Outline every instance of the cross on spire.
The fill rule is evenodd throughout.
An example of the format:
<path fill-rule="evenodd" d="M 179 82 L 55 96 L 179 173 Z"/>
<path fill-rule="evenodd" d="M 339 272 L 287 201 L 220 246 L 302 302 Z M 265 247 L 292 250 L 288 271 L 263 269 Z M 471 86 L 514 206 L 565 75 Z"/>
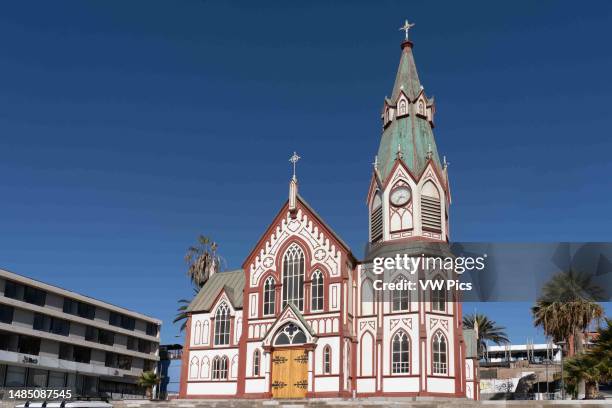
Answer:
<path fill-rule="evenodd" d="M 409 30 L 416 24 L 412 23 L 409 23 L 407 19 L 406 18 L 404 25 L 398 29 L 401 31 L 404 31 L 405 33 L 405 40 L 408 40 L 409 38 Z"/>
<path fill-rule="evenodd" d="M 295 181 L 296 177 L 296 164 L 301 157 L 294 151 L 293 155 L 291 156 L 289 160 L 293 165 L 293 178 Z"/>

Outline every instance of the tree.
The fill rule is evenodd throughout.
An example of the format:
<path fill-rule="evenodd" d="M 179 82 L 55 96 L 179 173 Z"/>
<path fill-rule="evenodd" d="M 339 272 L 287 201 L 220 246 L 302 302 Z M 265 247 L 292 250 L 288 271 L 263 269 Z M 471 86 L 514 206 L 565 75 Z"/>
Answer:
<path fill-rule="evenodd" d="M 475 313 L 464 316 L 463 321 L 463 327 L 467 329 L 473 329 L 477 331 L 478 354 L 480 358 L 486 355 L 486 342 L 491 341 L 496 344 L 500 345 L 501 344 L 509 343 L 509 340 L 505 331 L 505 327 L 499 326 L 492 320 L 482 314 Z"/>
<path fill-rule="evenodd" d="M 563 341 L 567 344 L 573 343 L 571 356 L 575 353 L 582 353 L 584 347 L 583 334 L 594 321 L 599 321 L 603 315 L 603 309 L 597 302 L 601 297 L 602 290 L 597 285 L 591 284 L 591 275 L 577 273 L 571 269 L 567 272 L 558 273 L 543 286 L 541 295 L 532 308 L 532 313 L 534 317 L 534 325 L 543 329 L 545 334 L 557 342 Z M 579 395 L 586 393 L 586 378 L 582 378 L 577 385 Z"/>
<path fill-rule="evenodd" d="M 144 371 L 138 379 L 137 384 L 141 387 L 145 388 L 146 392 L 147 398 L 152 399 L 152 391 L 153 387 L 160 383 L 160 378 L 157 374 L 152 371 Z"/>
<path fill-rule="evenodd" d="M 589 275 L 577 273 L 571 270 L 556 275 L 543 286 L 541 295 L 532 308 L 532 313 L 534 317 L 534 325 L 543 329 L 545 334 L 552 338 L 554 342 L 566 341 L 569 345 L 570 340 L 574 342 L 574 350 L 580 353 L 583 349 L 583 334 L 594 321 L 599 321 L 603 315 L 603 309 L 596 301 L 601 298 L 601 289 L 592 283 Z"/>
<path fill-rule="evenodd" d="M 565 378 L 565 382 L 568 386 L 570 392 L 577 394 L 580 382 L 585 381 L 585 398 L 590 399 L 597 397 L 597 383 L 604 382 L 612 380 L 612 319 L 606 319 L 607 328 L 599 328 L 598 332 L 598 336 L 594 339 L 592 348 L 583 353 L 567 359 L 564 364 Z"/>
<path fill-rule="evenodd" d="M 185 261 L 188 266 L 187 274 L 194 287 L 194 297 L 207 281 L 212 273 L 218 272 L 221 264 L 221 258 L 217 253 L 218 244 L 206 236 L 199 234 L 196 245 L 189 247 L 185 256 Z M 187 309 L 192 300 L 180 298 L 176 316 L 172 323 L 181 323 L 180 329 L 181 333 L 186 328 L 188 314 Z"/>
<path fill-rule="evenodd" d="M 185 262 L 187 263 L 188 267 L 187 275 L 196 287 L 201 288 L 209 278 L 211 274 L 218 271 L 221 263 L 221 259 L 217 253 L 218 244 L 205 236 L 199 235 L 197 239 L 197 244 L 189 247 L 185 256 Z"/>
<path fill-rule="evenodd" d="M 186 299 L 181 299 L 178 301 L 179 305 L 177 313 L 173 321 L 175 323 L 181 322 L 180 329 L 181 333 L 185 330 L 187 322 L 188 314 L 187 309 L 192 300 Z M 199 288 L 194 287 L 194 297 L 198 294 Z"/>

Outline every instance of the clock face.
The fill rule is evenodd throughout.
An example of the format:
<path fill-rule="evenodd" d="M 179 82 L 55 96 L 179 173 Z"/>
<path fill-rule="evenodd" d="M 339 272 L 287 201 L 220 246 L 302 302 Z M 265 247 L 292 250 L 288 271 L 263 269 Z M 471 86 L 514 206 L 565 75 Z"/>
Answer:
<path fill-rule="evenodd" d="M 409 202 L 411 196 L 411 192 L 409 188 L 405 186 L 400 186 L 391 191 L 390 195 L 390 199 L 391 203 L 395 206 L 402 206 Z"/>

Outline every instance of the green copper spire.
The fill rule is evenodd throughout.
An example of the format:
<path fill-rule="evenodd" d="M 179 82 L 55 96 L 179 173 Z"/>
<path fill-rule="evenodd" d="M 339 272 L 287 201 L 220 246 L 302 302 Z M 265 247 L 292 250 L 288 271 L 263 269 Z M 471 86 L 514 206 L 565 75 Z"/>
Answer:
<path fill-rule="evenodd" d="M 398 150 L 401 150 L 401 159 L 414 175 L 418 177 L 424 169 L 430 156 L 441 172 L 442 168 L 437 150 L 432 128 L 434 109 L 433 100 L 425 97 L 419 97 L 423 89 L 419 79 L 412 51 L 413 43 L 406 39 L 402 44 L 401 58 L 394 85 L 391 98 L 385 100 L 385 111 L 388 107 L 394 111 L 387 119 L 383 110 L 384 129 L 378 151 L 377 170 L 383 181 L 387 178 L 393 167 L 398 156 Z M 405 108 L 405 114 L 401 113 L 399 103 L 402 92 L 407 96 L 408 102 Z"/>

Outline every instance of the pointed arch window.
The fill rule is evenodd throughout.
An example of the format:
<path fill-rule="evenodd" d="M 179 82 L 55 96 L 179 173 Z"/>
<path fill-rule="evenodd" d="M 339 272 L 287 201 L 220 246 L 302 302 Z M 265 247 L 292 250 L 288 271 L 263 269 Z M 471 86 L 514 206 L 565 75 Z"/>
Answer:
<path fill-rule="evenodd" d="M 326 345 L 323 352 L 323 373 L 326 374 L 331 374 L 331 347 L 328 345 Z"/>
<path fill-rule="evenodd" d="M 256 349 L 253 356 L 253 376 L 259 376 L 260 374 L 260 361 L 261 357 L 260 352 L 258 349 Z"/>
<path fill-rule="evenodd" d="M 441 216 L 440 195 L 438 190 L 432 181 L 427 181 L 421 191 L 421 207 L 422 223 L 423 229 L 437 232 L 441 232 Z"/>
<path fill-rule="evenodd" d="M 313 273 L 312 277 L 311 290 L 311 311 L 322 311 L 324 307 L 324 280 L 323 275 L 321 271 L 318 270 Z"/>
<path fill-rule="evenodd" d="M 407 334 L 403 331 L 400 331 L 395 334 L 392 340 L 392 374 L 406 374 L 410 372 L 410 342 Z"/>
<path fill-rule="evenodd" d="M 284 309 L 286 304 L 291 303 L 295 305 L 300 311 L 303 311 L 304 274 L 304 254 L 302 250 L 298 245 L 294 243 L 288 249 L 283 258 L 283 296 L 282 305 Z"/>
<path fill-rule="evenodd" d="M 425 116 L 425 112 L 424 103 L 421 99 L 418 104 L 418 111 L 420 115 Z"/>
<path fill-rule="evenodd" d="M 363 282 L 361 288 L 361 316 L 372 315 L 374 312 L 374 293 L 373 284 L 371 280 L 366 278 Z"/>
<path fill-rule="evenodd" d="M 195 356 L 191 358 L 189 372 L 190 373 L 189 377 L 192 379 L 197 378 L 199 370 L 199 362 L 198 358 Z"/>
<path fill-rule="evenodd" d="M 297 326 L 293 323 L 289 323 L 282 328 L 279 333 L 274 342 L 274 345 L 284 345 L 303 344 L 307 342 L 306 334 Z"/>
<path fill-rule="evenodd" d="M 214 345 L 228 345 L 230 336 L 230 317 L 229 308 L 224 301 L 217 309 L 215 316 L 215 322 Z"/>
<path fill-rule="evenodd" d="M 439 374 L 446 375 L 448 372 L 448 363 L 447 365 L 448 357 L 447 342 L 446 338 L 442 332 L 439 331 L 434 334 L 432 342 L 433 360 L 433 374 Z"/>
<path fill-rule="evenodd" d="M 407 286 L 407 279 L 403 276 L 399 276 L 394 282 L 396 286 L 392 293 L 392 311 L 405 311 L 409 309 L 409 290 Z"/>
<path fill-rule="evenodd" d="M 380 192 L 377 192 L 372 202 L 370 216 L 370 220 L 371 242 L 373 243 L 377 242 L 382 239 L 383 235 L 383 215 L 382 202 Z"/>
<path fill-rule="evenodd" d="M 405 100 L 401 100 L 399 106 L 399 115 L 405 115 L 407 112 L 407 105 Z"/>
<path fill-rule="evenodd" d="M 433 284 L 431 292 L 431 305 L 432 311 L 441 312 L 446 312 L 447 292 L 444 288 L 445 287 L 444 282 L 440 276 L 437 276 L 432 282 Z"/>
<path fill-rule="evenodd" d="M 264 288 L 264 294 L 263 315 L 273 315 L 275 312 L 275 283 L 274 278 L 270 277 L 265 281 Z"/>
<path fill-rule="evenodd" d="M 227 380 L 228 376 L 228 356 L 217 356 L 213 358 L 212 371 L 212 380 Z"/>

